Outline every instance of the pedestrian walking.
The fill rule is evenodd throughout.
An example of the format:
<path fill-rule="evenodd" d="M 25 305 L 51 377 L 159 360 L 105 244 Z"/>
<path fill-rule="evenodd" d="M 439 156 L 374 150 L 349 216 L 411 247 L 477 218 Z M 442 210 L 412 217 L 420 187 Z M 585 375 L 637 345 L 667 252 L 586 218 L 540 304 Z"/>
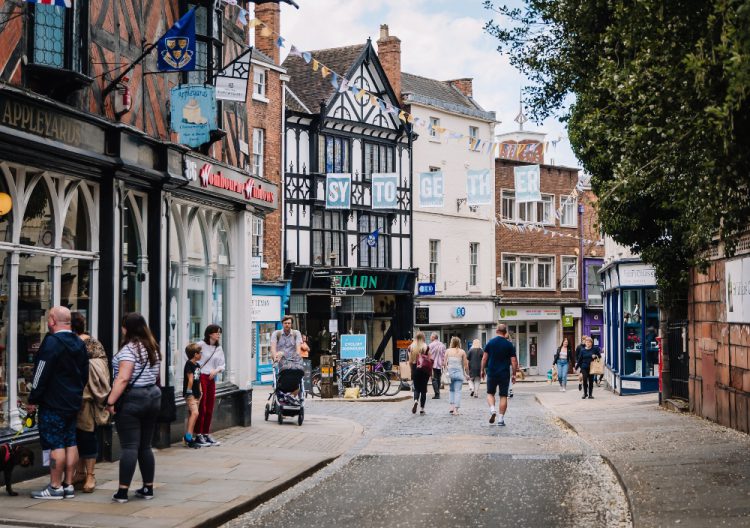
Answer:
<path fill-rule="evenodd" d="M 412 408 L 412 413 L 415 414 L 419 404 L 421 416 L 425 414 L 425 407 L 428 381 L 432 373 L 433 360 L 428 347 L 425 342 L 425 335 L 420 331 L 415 334 L 414 340 L 409 348 L 409 361 L 414 364 L 413 373 L 414 397 L 414 402 Z"/>
<path fill-rule="evenodd" d="M 487 398 L 490 414 L 489 423 L 494 424 L 497 417 L 499 426 L 505 426 L 504 416 L 507 410 L 508 400 L 508 392 L 511 379 L 515 378 L 518 367 L 515 347 L 508 337 L 507 324 L 501 323 L 496 326 L 496 336 L 485 344 L 481 367 L 481 376 L 487 375 Z M 495 393 L 499 394 L 498 408 L 495 407 Z"/>
<path fill-rule="evenodd" d="M 442 366 L 445 358 L 446 348 L 444 344 L 440 341 L 437 333 L 433 332 L 430 337 L 430 342 L 429 347 L 432 360 L 433 358 L 432 383 L 434 394 L 433 399 L 439 399 L 442 380 Z"/>
<path fill-rule="evenodd" d="M 202 394 L 200 376 L 201 368 L 199 364 L 201 359 L 203 350 L 199 343 L 191 343 L 185 348 L 185 353 L 188 358 L 183 369 L 183 396 L 185 400 L 188 413 L 186 427 L 186 431 L 183 440 L 185 445 L 190 448 L 198 448 L 211 445 L 204 442 L 198 435 L 194 435 L 195 427 L 199 414 L 199 406 Z"/>
<path fill-rule="evenodd" d="M 581 350 L 585 348 L 586 344 L 586 340 L 590 337 L 586 335 L 582 335 L 581 341 L 577 346 L 575 350 L 575 356 L 572 360 L 574 363 L 574 367 L 578 363 L 578 359 L 580 356 Z M 582 379 L 579 378 L 578 390 L 581 391 L 583 386 Z"/>
<path fill-rule="evenodd" d="M 563 338 L 561 345 L 558 348 L 553 360 L 553 366 L 557 368 L 558 381 L 560 385 L 560 391 L 565 393 L 567 384 L 567 378 L 569 366 L 569 359 L 571 355 L 571 348 L 567 338 Z"/>
<path fill-rule="evenodd" d="M 108 396 L 111 390 L 108 360 L 104 347 L 98 340 L 90 336 L 86 331 L 86 318 L 79 312 L 72 312 L 71 317 L 71 330 L 84 342 L 89 361 L 89 377 L 82 396 L 82 404 L 77 416 L 76 438 L 79 454 L 79 460 L 74 485 L 80 484 L 83 493 L 92 493 L 96 488 L 95 465 L 99 450 L 98 447 L 97 432 L 99 428 L 108 424 L 110 416 L 105 407 Z"/>
<path fill-rule="evenodd" d="M 479 339 L 474 339 L 468 353 L 469 371 L 469 377 L 470 397 L 479 398 L 481 377 L 481 365 L 482 357 L 484 352 Z"/>
<path fill-rule="evenodd" d="M 48 333 L 43 340 L 34 360 L 33 384 L 28 399 L 27 413 L 38 411 L 38 429 L 42 450 L 49 450 L 50 483 L 41 490 L 32 492 L 31 497 L 35 499 L 54 499 L 73 498 L 75 494 L 73 481 L 79 458 L 76 435 L 77 416 L 82 404 L 83 393 L 89 377 L 89 360 L 84 342 L 71 330 L 71 313 L 67 307 L 57 306 L 50 309 L 47 316 Z"/>
<path fill-rule="evenodd" d="M 468 370 L 469 368 L 468 359 L 464 350 L 460 348 L 461 342 L 458 337 L 451 337 L 450 348 L 446 349 L 445 358 L 443 364 L 443 369 L 446 369 L 450 380 L 449 400 L 450 406 L 450 413 L 454 415 L 458 415 L 461 401 L 461 392 L 464 380 L 468 377 Z"/>
<path fill-rule="evenodd" d="M 601 358 L 601 352 L 599 347 L 593 345 L 593 341 L 590 337 L 586 336 L 585 341 L 585 346 L 581 349 L 577 359 L 576 370 L 580 369 L 583 378 L 582 382 L 584 395 L 583 393 L 582 399 L 593 399 L 593 386 L 594 382 L 593 377 L 590 373 L 591 362 L 593 358 Z"/>
<path fill-rule="evenodd" d="M 292 328 L 294 320 L 292 316 L 288 315 L 282 318 L 282 329 L 272 333 L 271 340 L 271 354 L 273 359 L 278 365 L 278 372 L 277 387 L 282 392 L 290 394 L 296 398 L 299 394 L 300 384 L 304 374 L 304 363 L 301 355 L 303 351 L 303 340 L 300 332 Z"/>
<path fill-rule="evenodd" d="M 121 447 L 121 456 L 119 464 L 119 486 L 113 497 L 114 502 L 128 503 L 128 493 L 137 463 L 142 477 L 142 486 L 134 492 L 137 497 L 148 500 L 153 498 L 153 486 L 155 471 L 155 459 L 151 445 L 161 401 L 161 391 L 156 384 L 159 378 L 160 364 L 161 359 L 158 345 L 142 315 L 138 313 L 130 313 L 123 318 L 122 325 L 123 338 L 120 350 L 112 357 L 112 363 L 114 378 L 113 386 L 107 402 L 107 409 L 115 418 L 115 424 Z"/>
<path fill-rule="evenodd" d="M 220 343 L 222 329 L 219 325 L 211 324 L 205 328 L 204 338 L 199 344 L 202 350 L 200 366 L 201 370 L 200 380 L 202 396 L 199 405 L 199 413 L 196 425 L 196 433 L 200 442 L 213 446 L 221 445 L 210 434 L 213 413 L 215 404 L 216 386 L 216 377 L 225 370 L 225 355 Z"/>

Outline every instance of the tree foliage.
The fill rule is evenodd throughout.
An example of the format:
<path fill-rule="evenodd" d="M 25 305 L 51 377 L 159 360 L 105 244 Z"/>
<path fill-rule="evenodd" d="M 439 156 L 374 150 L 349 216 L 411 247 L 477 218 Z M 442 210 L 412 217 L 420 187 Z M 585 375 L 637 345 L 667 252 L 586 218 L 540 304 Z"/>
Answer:
<path fill-rule="evenodd" d="M 750 0 L 524 0 L 523 7 L 514 9 L 488 1 L 484 5 L 499 14 L 484 29 L 499 39 L 499 50 L 532 81 L 527 100 L 532 115 L 539 121 L 554 113 L 567 121 L 571 144 L 582 165 L 592 175 L 592 185 L 599 198 L 599 219 L 604 232 L 625 246 L 631 247 L 656 268 L 660 288 L 668 304 L 685 296 L 689 268 L 706 265 L 706 251 L 718 235 L 731 255 L 740 234 L 747 228 L 750 211 L 750 122 L 748 92 L 750 85 Z M 566 98 L 573 95 L 574 103 L 566 110 Z"/>

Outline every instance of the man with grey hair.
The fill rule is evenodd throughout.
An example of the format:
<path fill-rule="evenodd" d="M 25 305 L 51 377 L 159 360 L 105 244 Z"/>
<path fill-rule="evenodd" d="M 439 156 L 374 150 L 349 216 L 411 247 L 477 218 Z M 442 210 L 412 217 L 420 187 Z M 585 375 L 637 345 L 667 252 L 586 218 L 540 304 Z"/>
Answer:
<path fill-rule="evenodd" d="M 439 399 L 440 395 L 442 368 L 441 369 L 446 352 L 446 347 L 439 339 L 437 332 L 432 332 L 430 338 L 429 350 L 433 359 L 432 382 L 434 393 L 433 399 Z"/>
<path fill-rule="evenodd" d="M 515 347 L 508 337 L 507 325 L 499 323 L 496 329 L 497 335 L 485 345 L 482 359 L 481 370 L 482 377 L 487 376 L 487 399 L 490 410 L 489 424 L 493 424 L 498 417 L 498 426 L 505 426 L 504 416 L 507 410 L 508 398 L 508 392 L 511 379 L 514 379 L 518 368 Z M 495 393 L 499 391 L 499 402 L 498 409 L 495 408 Z"/>
<path fill-rule="evenodd" d="M 78 459 L 76 436 L 77 415 L 81 407 L 84 388 L 88 382 L 89 370 L 88 354 L 84 343 L 71 329 L 71 313 L 67 307 L 57 306 L 49 310 L 47 318 L 48 333 L 45 337 L 34 359 L 35 366 L 32 387 L 29 397 L 29 412 L 33 412 L 38 404 L 38 427 L 42 450 L 49 450 L 50 484 L 43 489 L 30 493 L 33 499 L 67 499 L 75 496 L 72 483 Z"/>

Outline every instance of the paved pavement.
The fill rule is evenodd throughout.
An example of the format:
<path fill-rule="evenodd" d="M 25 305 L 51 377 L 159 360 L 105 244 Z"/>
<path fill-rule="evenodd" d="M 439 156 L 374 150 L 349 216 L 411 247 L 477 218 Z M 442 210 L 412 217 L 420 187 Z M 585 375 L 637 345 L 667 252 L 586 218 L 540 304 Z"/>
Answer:
<path fill-rule="evenodd" d="M 617 396 L 607 390 L 594 388 L 594 400 L 582 400 L 574 384 L 573 391 L 558 393 L 556 386 L 538 386 L 534 392 L 541 403 L 571 426 L 584 441 L 613 464 L 625 488 L 632 507 L 634 524 L 637 528 L 672 526 L 703 528 L 713 526 L 750 527 L 750 436 L 718 425 L 690 414 L 668 411 L 658 407 L 658 395 Z"/>
<path fill-rule="evenodd" d="M 75 499 L 44 501 L 30 499 L 29 492 L 43 487 L 49 482 L 46 476 L 13 485 L 19 497 L 0 496 L 0 525 L 95 527 L 186 527 L 206 525 L 229 519 L 274 495 L 344 453 L 362 436 L 363 429 L 361 425 L 342 417 L 306 414 L 303 426 L 289 419 L 281 426 L 275 421 L 263 422 L 264 389 L 260 388 L 255 394 L 252 426 L 248 428 L 232 428 L 213 435 L 222 442 L 221 446 L 194 450 L 175 445 L 168 449 L 156 450 L 157 468 L 154 501 L 145 501 L 132 496 L 128 504 L 113 504 L 111 497 L 117 486 L 118 464 L 99 463 L 96 470 L 98 489 L 92 494 L 77 493 Z M 131 490 L 140 486 L 140 475 L 137 471 Z"/>

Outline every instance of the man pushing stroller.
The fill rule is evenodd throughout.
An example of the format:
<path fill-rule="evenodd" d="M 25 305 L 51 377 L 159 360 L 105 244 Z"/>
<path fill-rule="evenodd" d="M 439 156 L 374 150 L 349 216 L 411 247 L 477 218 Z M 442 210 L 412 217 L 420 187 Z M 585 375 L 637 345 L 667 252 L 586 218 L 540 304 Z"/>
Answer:
<path fill-rule="evenodd" d="M 282 318 L 282 329 L 274 331 L 271 337 L 271 354 L 273 359 L 278 365 L 277 390 L 296 399 L 299 393 L 301 382 L 304 375 L 304 367 L 301 355 L 302 339 L 301 333 L 297 330 L 292 329 L 293 317 L 288 315 Z"/>

